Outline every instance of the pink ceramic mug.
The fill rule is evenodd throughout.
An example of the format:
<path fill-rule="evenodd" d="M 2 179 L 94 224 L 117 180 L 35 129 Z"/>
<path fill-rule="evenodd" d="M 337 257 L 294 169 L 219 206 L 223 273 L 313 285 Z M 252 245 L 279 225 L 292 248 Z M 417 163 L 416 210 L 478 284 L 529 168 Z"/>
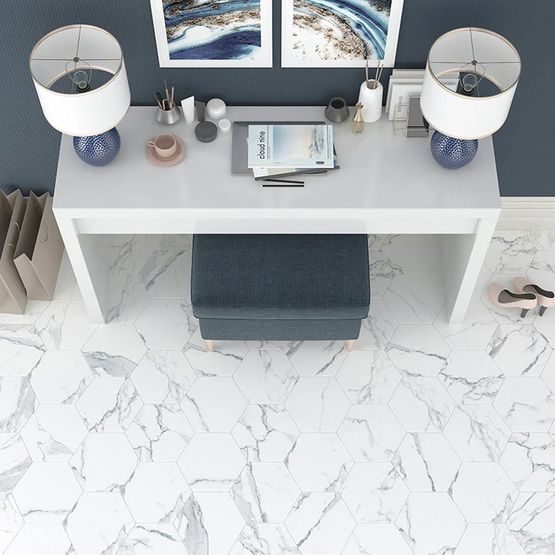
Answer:
<path fill-rule="evenodd" d="M 168 158 L 174 155 L 176 151 L 177 147 L 177 141 L 175 136 L 171 134 L 160 134 L 155 137 L 147 143 L 149 147 L 152 147 L 160 158 Z"/>

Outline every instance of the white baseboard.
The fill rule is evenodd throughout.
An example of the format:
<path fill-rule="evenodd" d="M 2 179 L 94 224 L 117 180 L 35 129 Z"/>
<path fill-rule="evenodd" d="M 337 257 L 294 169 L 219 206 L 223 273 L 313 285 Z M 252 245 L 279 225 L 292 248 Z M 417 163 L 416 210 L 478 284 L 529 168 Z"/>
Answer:
<path fill-rule="evenodd" d="M 496 229 L 501 230 L 555 230 L 555 197 L 501 197 L 501 203 L 502 211 Z"/>

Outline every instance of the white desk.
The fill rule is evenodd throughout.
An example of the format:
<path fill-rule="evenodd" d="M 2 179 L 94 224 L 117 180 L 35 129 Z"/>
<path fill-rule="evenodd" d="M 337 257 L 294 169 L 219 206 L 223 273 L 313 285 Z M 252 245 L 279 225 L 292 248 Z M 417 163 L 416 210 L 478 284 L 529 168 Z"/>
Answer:
<path fill-rule="evenodd" d="M 305 177 L 305 188 L 261 188 L 251 177 L 230 175 L 232 133 L 219 135 L 215 142 L 203 145 L 194 138 L 193 128 L 182 121 L 169 128 L 155 123 L 153 107 L 133 107 L 118 128 L 122 139 L 121 152 L 113 163 L 103 168 L 89 166 L 80 161 L 73 151 L 71 137 L 62 136 L 54 200 L 54 212 L 91 320 L 103 323 L 103 275 L 95 256 L 91 234 L 308 233 L 445 234 L 447 240 L 444 247 L 447 300 L 451 322 L 462 322 L 500 211 L 500 201 L 492 139 L 483 139 L 473 164 L 456 171 L 444 170 L 432 160 L 427 139 L 408 139 L 401 134 L 393 134 L 390 122 L 385 120 L 369 125 L 361 135 L 351 134 L 349 121 L 335 127 L 335 141 L 341 169 L 326 175 Z M 145 142 L 161 131 L 176 133 L 184 139 L 187 149 L 185 162 L 170 168 L 160 168 L 148 163 L 145 154 Z M 259 120 L 323 120 L 323 107 L 234 107 L 227 110 L 231 121 Z"/>

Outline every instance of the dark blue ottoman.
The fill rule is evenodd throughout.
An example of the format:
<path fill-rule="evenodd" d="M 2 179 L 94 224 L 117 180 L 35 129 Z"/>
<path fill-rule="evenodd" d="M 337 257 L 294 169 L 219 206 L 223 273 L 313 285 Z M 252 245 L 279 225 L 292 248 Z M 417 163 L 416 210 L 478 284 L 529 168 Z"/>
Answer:
<path fill-rule="evenodd" d="M 193 240 L 191 294 L 194 315 L 199 319 L 201 335 L 206 340 L 353 340 L 358 337 L 362 320 L 368 315 L 370 300 L 369 260 L 367 235 L 194 235 Z"/>

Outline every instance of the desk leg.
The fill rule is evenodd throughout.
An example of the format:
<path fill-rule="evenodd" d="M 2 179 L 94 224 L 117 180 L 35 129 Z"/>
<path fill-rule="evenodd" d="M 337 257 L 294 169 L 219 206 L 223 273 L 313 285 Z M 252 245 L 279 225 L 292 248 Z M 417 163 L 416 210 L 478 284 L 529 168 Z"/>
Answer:
<path fill-rule="evenodd" d="M 471 235 L 442 236 L 443 240 L 443 253 L 446 295 L 448 306 L 447 314 L 450 323 L 455 324 L 462 323 L 471 300 L 489 246 L 497 223 L 497 218 L 487 218 L 479 221 L 475 234 Z"/>
<path fill-rule="evenodd" d="M 105 323 L 104 316 L 99 301 L 98 295 L 85 257 L 84 246 L 72 219 L 67 217 L 62 216 L 55 214 L 57 223 L 79 288 L 90 320 L 94 323 L 101 324 Z"/>

